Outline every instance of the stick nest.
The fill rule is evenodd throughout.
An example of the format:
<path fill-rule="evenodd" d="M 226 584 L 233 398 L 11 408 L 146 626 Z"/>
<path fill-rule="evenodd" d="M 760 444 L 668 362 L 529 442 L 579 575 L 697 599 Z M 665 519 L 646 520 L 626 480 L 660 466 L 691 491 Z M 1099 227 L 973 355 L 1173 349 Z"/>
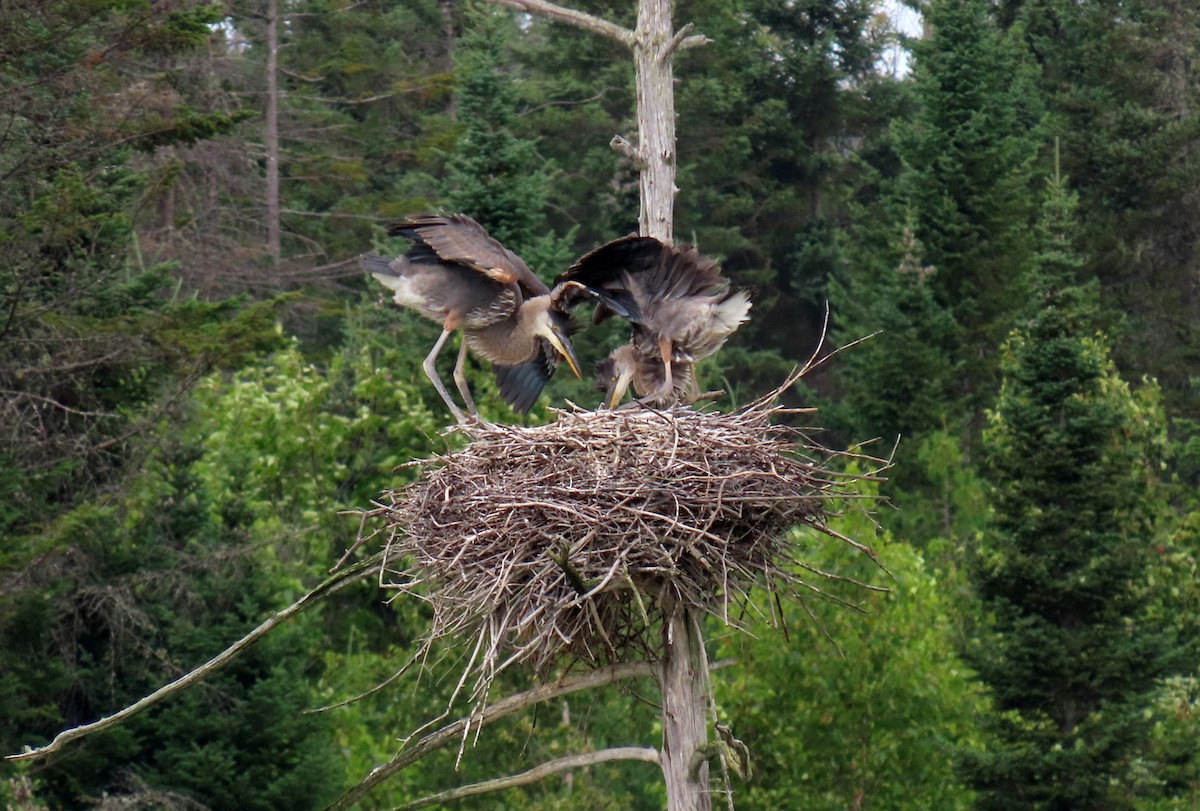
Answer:
<path fill-rule="evenodd" d="M 841 536 L 826 526 L 832 500 L 848 497 L 850 480 L 870 475 L 835 471 L 836 454 L 811 442 L 801 431 L 771 422 L 782 410 L 773 396 L 730 415 L 681 407 L 663 411 L 640 409 L 562 412 L 555 423 L 535 428 L 476 423 L 461 427 L 471 441 L 464 449 L 430 459 L 419 482 L 386 494 L 378 512 L 386 516 L 386 553 L 381 585 L 427 599 L 434 615 L 425 650 L 440 640 L 472 641 L 464 679 L 475 674 L 474 697 L 481 700 L 496 673 L 519 661 L 543 670 L 564 659 L 597 664 L 653 655 L 661 639 L 656 619 L 679 606 L 691 606 L 734 625 L 755 586 L 791 596 L 820 593 L 819 578 L 843 579 L 802 562 L 799 526 L 809 526 L 875 556 L 869 548 Z M 872 473 L 884 468 L 883 461 L 871 459 Z"/>

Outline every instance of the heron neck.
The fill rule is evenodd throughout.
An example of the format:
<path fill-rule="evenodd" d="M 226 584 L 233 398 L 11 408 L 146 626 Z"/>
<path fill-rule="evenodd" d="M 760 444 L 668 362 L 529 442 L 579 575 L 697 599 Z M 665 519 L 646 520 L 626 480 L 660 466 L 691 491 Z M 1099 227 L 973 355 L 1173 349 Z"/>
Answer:
<path fill-rule="evenodd" d="M 521 364 L 533 359 L 538 351 L 538 335 L 536 329 L 537 307 L 526 300 L 518 309 L 512 318 L 508 318 L 491 325 L 464 332 L 470 348 L 479 356 L 493 363 L 509 366 Z"/>

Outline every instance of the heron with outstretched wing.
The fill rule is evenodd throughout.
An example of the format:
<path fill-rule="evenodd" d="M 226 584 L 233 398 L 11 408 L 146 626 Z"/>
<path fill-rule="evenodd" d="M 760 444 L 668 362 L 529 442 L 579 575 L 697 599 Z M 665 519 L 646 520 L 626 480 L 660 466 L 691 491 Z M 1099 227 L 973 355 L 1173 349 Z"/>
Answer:
<path fill-rule="evenodd" d="M 448 337 L 457 330 L 464 335 L 452 376 L 470 415 L 478 414 L 464 374 L 467 349 L 491 363 L 503 399 L 518 412 L 529 411 L 562 357 L 578 377 L 581 371 L 569 338 L 570 315 L 555 303 L 548 288 L 518 256 L 489 235 L 477 222 L 464 214 L 415 216 L 389 229 L 389 234 L 408 238 L 413 245 L 404 255 L 394 258 L 372 255 L 362 257 L 362 266 L 391 291 L 396 304 L 407 307 L 442 325 L 442 332 L 423 363 L 423 369 L 459 423 L 467 419 L 448 392 L 436 370 L 435 361 Z"/>
<path fill-rule="evenodd" d="M 587 300 L 595 301 L 595 323 L 615 314 L 628 320 L 633 328 L 630 342 L 614 351 L 601 365 L 601 374 L 607 387 L 606 405 L 615 408 L 631 385 L 641 402 L 657 405 L 694 402 L 698 395 L 693 364 L 717 351 L 748 316 L 751 303 L 745 290 L 731 288 L 715 260 L 704 256 L 692 246 L 670 246 L 653 237 L 630 235 L 608 243 L 588 253 L 555 280 L 552 297 L 561 309 L 569 310 Z"/>

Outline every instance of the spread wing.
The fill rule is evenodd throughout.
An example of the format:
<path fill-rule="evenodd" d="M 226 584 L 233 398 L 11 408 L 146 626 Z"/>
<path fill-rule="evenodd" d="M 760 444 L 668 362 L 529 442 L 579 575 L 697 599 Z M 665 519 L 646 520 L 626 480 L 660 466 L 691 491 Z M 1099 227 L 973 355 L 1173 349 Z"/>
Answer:
<path fill-rule="evenodd" d="M 540 341 L 538 354 L 531 361 L 514 366 L 493 365 L 493 372 L 503 400 L 518 413 L 526 413 L 536 401 L 557 366 L 557 356 L 545 341 Z"/>
<path fill-rule="evenodd" d="M 412 241 L 416 252 L 431 252 L 443 262 L 458 264 L 480 272 L 503 284 L 518 283 L 528 297 L 549 293 L 547 286 L 536 277 L 521 258 L 490 236 L 482 226 L 465 214 L 446 215 L 417 215 L 389 228 L 389 234 L 402 236 Z"/>
<path fill-rule="evenodd" d="M 589 297 L 597 299 L 596 323 L 613 313 L 636 323 L 643 318 L 630 281 L 657 266 L 666 246 L 656 238 L 632 234 L 600 246 L 582 257 L 570 268 L 555 280 L 554 294 L 568 310 Z M 586 290 L 589 296 L 581 295 L 580 290 Z"/>

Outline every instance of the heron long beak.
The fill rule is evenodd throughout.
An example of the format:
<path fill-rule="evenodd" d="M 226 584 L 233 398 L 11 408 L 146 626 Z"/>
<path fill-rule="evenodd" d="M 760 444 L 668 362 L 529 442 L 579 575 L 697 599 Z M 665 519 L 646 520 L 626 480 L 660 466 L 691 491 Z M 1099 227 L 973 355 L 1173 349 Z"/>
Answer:
<path fill-rule="evenodd" d="M 615 381 L 611 388 L 606 406 L 608 410 L 614 410 L 622 399 L 626 389 Z"/>
<path fill-rule="evenodd" d="M 552 328 L 546 335 L 547 339 L 551 344 L 565 359 L 577 378 L 582 379 L 578 361 L 570 341 L 556 328 Z"/>

